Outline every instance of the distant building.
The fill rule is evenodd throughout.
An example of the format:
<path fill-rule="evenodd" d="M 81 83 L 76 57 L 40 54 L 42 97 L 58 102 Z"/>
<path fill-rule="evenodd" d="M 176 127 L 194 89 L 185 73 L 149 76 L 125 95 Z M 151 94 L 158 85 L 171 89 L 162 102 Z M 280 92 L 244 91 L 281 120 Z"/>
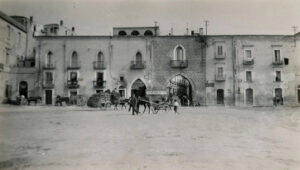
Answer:
<path fill-rule="evenodd" d="M 1 13 L 0 20 L 1 28 L 13 28 L 17 35 L 21 34 L 21 49 L 16 48 L 17 41 L 8 40 L 7 37 L 13 33 L 7 31 L 1 39 L 1 50 L 10 52 L 8 57 L 2 54 L 0 60 L 2 64 L 1 79 L 1 86 L 6 92 L 2 94 L 1 99 L 14 98 L 19 95 L 32 96 L 41 96 L 44 104 L 53 104 L 56 96 L 68 96 L 81 94 L 87 97 L 105 90 L 117 88 L 121 95 L 127 98 L 133 94 L 141 96 L 146 95 L 150 96 L 154 99 L 164 96 L 171 96 L 179 99 L 182 105 L 195 105 L 264 106 L 282 105 L 291 106 L 300 106 L 300 61 L 299 57 L 300 51 L 299 45 L 300 34 L 290 35 L 209 35 L 205 36 L 201 31 L 197 33 L 193 31 L 190 35 L 175 36 L 171 34 L 166 36 L 160 35 L 158 26 L 148 27 L 114 27 L 112 36 L 81 36 L 75 35 L 75 29 L 70 29 L 64 26 L 62 21 L 58 24 L 49 24 L 37 27 L 32 18 L 23 20 L 22 17 L 9 17 Z M 10 58 L 7 65 L 6 58 Z"/>

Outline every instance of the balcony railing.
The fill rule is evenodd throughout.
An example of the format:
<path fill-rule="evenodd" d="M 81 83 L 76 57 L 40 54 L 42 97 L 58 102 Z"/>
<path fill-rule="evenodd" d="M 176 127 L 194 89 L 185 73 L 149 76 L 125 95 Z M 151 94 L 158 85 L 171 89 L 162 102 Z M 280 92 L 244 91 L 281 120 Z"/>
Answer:
<path fill-rule="evenodd" d="M 188 66 L 188 60 L 170 60 L 170 66 L 173 68 L 187 68 Z"/>
<path fill-rule="evenodd" d="M 145 69 L 146 67 L 146 62 L 144 61 L 131 61 L 131 65 L 130 68 L 133 69 Z"/>
<path fill-rule="evenodd" d="M 243 61 L 243 65 L 253 65 L 254 63 L 254 59 L 244 59 Z"/>
<path fill-rule="evenodd" d="M 226 76 L 224 75 L 215 75 L 215 81 L 225 81 L 226 80 Z"/>
<path fill-rule="evenodd" d="M 273 63 L 272 64 L 276 66 L 283 65 L 284 61 L 283 63 L 283 60 L 276 60 L 278 61 L 273 61 Z"/>
<path fill-rule="evenodd" d="M 43 67 L 44 70 L 50 70 L 55 69 L 55 65 L 53 64 L 45 64 Z"/>
<path fill-rule="evenodd" d="M 226 53 L 220 54 L 215 53 L 215 59 L 225 59 L 226 55 Z"/>
<path fill-rule="evenodd" d="M 79 88 L 79 85 L 77 80 L 68 80 L 67 83 L 67 87 L 71 89 L 74 89 Z"/>
<path fill-rule="evenodd" d="M 95 61 L 93 62 L 94 68 L 95 69 L 97 70 L 106 69 L 106 66 L 104 61 Z"/>
<path fill-rule="evenodd" d="M 18 60 L 17 63 L 17 67 L 35 67 L 35 59 L 27 59 L 23 60 Z"/>
<path fill-rule="evenodd" d="M 45 81 L 43 84 L 43 88 L 52 88 L 50 89 L 54 88 L 54 84 L 53 81 Z"/>
<path fill-rule="evenodd" d="M 94 88 L 105 88 L 106 86 L 106 81 L 100 80 L 95 80 L 97 81 L 93 81 L 93 84 Z"/>
<path fill-rule="evenodd" d="M 80 65 L 78 64 L 73 64 L 69 66 L 68 65 L 67 69 L 72 70 L 80 69 Z"/>

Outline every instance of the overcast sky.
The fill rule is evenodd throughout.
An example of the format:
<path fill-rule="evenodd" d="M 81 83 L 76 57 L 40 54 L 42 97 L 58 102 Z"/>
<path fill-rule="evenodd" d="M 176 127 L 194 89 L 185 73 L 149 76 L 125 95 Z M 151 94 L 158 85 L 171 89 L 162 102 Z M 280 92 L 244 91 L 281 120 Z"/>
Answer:
<path fill-rule="evenodd" d="M 51 23 L 59 23 L 60 20 L 64 20 L 64 24 L 70 27 L 75 26 L 77 34 L 84 35 L 109 35 L 112 31 L 112 27 L 117 26 L 153 26 L 155 21 L 157 21 L 161 31 L 161 35 L 168 34 L 173 26 L 175 34 L 184 34 L 187 26 L 191 30 L 198 30 L 199 27 L 204 27 L 204 20 L 209 20 L 208 34 L 293 34 L 292 26 L 300 26 L 300 0 L 0 0 L 0 10 L 9 15 L 14 15 L 33 16 L 35 21 L 42 24 Z"/>

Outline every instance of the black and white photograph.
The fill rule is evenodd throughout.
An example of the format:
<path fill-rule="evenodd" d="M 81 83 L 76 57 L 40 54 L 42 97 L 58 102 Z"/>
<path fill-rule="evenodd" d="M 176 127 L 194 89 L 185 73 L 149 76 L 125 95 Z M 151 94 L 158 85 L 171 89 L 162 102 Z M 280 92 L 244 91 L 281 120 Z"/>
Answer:
<path fill-rule="evenodd" d="M 300 170 L 300 0 L 0 0 L 0 169 L 7 170 Z"/>

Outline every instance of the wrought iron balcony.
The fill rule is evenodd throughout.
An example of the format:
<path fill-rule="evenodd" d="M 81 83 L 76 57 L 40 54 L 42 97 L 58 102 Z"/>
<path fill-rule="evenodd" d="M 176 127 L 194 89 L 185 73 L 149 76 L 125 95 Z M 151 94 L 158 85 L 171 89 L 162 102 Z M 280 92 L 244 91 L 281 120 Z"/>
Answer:
<path fill-rule="evenodd" d="M 188 66 L 188 60 L 170 60 L 170 66 L 173 68 L 187 68 Z"/>
<path fill-rule="evenodd" d="M 100 80 L 95 80 L 97 81 L 93 81 L 93 84 L 94 88 L 105 88 L 106 86 L 106 81 Z"/>
<path fill-rule="evenodd" d="M 215 81 L 225 81 L 226 80 L 226 76 L 224 74 L 222 75 L 215 75 Z"/>
<path fill-rule="evenodd" d="M 80 69 L 80 65 L 78 64 L 73 64 L 69 66 L 66 68 L 70 70 L 75 70 Z"/>
<path fill-rule="evenodd" d="M 254 59 L 244 59 L 243 61 L 243 65 L 253 65 L 254 63 Z"/>
<path fill-rule="evenodd" d="M 54 88 L 54 84 L 53 81 L 47 81 L 43 82 L 43 88 L 47 88 L 50 89 Z"/>
<path fill-rule="evenodd" d="M 95 70 L 99 70 L 106 69 L 106 66 L 104 61 L 95 61 L 93 62 L 94 68 Z"/>
<path fill-rule="evenodd" d="M 273 63 L 271 63 L 275 66 L 278 66 L 283 65 L 284 61 L 283 63 L 283 60 L 276 60 L 278 61 L 273 61 Z"/>
<path fill-rule="evenodd" d="M 133 69 L 145 69 L 146 67 L 146 62 L 144 61 L 134 61 L 136 60 L 132 61 L 131 60 L 131 64 L 130 68 Z"/>
<path fill-rule="evenodd" d="M 44 70 L 51 70 L 55 69 L 55 65 L 53 64 L 45 64 L 43 67 Z"/>
<path fill-rule="evenodd" d="M 68 80 L 67 83 L 67 87 L 71 89 L 75 89 L 80 87 L 78 83 L 78 80 Z"/>

